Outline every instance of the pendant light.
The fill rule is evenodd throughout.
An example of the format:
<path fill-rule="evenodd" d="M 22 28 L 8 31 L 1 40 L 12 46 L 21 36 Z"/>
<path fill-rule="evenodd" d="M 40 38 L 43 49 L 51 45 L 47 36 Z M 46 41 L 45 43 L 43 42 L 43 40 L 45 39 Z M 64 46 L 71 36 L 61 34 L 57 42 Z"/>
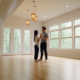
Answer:
<path fill-rule="evenodd" d="M 27 19 L 26 22 L 26 25 L 30 25 L 30 20 Z M 28 19 L 28 13 L 29 9 L 27 9 L 27 17 Z"/>
<path fill-rule="evenodd" d="M 34 22 L 37 22 L 38 18 L 39 17 L 35 16 Z M 36 5 L 35 7 L 35 15 L 36 13 Z"/>
<path fill-rule="evenodd" d="M 36 15 L 34 12 L 34 2 L 36 1 L 33 1 L 33 13 L 31 13 L 31 19 L 34 20 Z"/>

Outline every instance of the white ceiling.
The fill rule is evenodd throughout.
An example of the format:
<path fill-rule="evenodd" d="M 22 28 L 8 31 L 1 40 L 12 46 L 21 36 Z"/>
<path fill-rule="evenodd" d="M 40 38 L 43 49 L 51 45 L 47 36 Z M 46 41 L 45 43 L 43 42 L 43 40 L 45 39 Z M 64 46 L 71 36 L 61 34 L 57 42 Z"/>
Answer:
<path fill-rule="evenodd" d="M 36 13 L 38 17 L 38 21 L 45 21 L 49 19 L 53 18 L 66 13 L 74 10 L 80 8 L 80 0 L 35 0 L 35 5 L 37 6 L 36 11 Z M 23 18 L 27 19 L 27 9 L 29 9 L 29 14 L 28 15 L 30 20 L 31 18 L 31 14 L 33 11 L 33 2 L 32 1 L 34 0 L 24 0 L 23 2 L 16 10 L 13 14 L 12 16 Z M 69 5 L 69 7 L 68 8 L 65 6 Z M 43 17 L 46 15 L 48 17 Z"/>

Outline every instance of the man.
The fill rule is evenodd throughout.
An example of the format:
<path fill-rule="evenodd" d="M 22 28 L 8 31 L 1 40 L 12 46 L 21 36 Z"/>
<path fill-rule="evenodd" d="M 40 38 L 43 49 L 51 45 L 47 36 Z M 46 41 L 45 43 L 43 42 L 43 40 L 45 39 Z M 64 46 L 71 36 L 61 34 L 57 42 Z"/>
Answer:
<path fill-rule="evenodd" d="M 46 42 L 48 39 L 48 34 L 44 31 L 46 31 L 46 28 L 44 27 L 42 27 L 42 32 L 44 33 L 40 34 L 41 42 L 41 46 L 40 44 L 41 48 L 41 56 L 39 60 L 37 61 L 42 61 L 43 55 L 43 49 L 45 53 L 45 62 L 47 59 L 47 54 L 48 56 L 47 51 L 47 42 Z"/>

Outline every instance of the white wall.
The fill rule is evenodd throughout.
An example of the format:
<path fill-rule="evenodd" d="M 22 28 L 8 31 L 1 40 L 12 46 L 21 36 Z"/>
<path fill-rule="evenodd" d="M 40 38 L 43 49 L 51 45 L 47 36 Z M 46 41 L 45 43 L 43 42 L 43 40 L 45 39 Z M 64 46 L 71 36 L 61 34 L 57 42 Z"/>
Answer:
<path fill-rule="evenodd" d="M 2 27 L 6 26 L 18 28 L 28 28 L 26 29 L 30 28 L 32 31 L 32 37 L 34 36 L 34 30 L 38 30 L 40 34 L 41 32 L 42 23 L 40 22 L 33 22 L 31 19 L 30 24 L 31 25 L 26 25 L 26 19 L 19 18 L 17 17 L 13 17 L 13 16 L 9 18 L 2 26 Z M 34 52 L 34 40 L 33 39 L 35 38 L 32 38 L 32 44 L 33 48 L 32 46 L 32 53 L 33 51 L 32 55 Z"/>
<path fill-rule="evenodd" d="M 71 20 L 75 18 L 80 18 L 80 9 L 77 9 L 77 10 L 67 13 L 63 15 L 57 17 L 44 22 L 43 23 L 43 27 L 44 25 L 47 29 L 48 34 L 49 32 L 49 26 L 55 24 L 60 23 L 66 21 Z M 80 51 L 70 50 L 57 50 L 49 49 L 49 40 L 48 42 L 48 54 L 54 56 L 59 56 L 64 57 L 75 58 L 80 59 Z"/>

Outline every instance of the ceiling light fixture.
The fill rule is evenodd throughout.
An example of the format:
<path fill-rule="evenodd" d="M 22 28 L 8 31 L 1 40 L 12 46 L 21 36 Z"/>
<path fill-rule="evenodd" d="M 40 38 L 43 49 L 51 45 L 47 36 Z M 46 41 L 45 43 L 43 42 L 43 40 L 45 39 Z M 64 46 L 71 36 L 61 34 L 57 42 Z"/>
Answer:
<path fill-rule="evenodd" d="M 31 13 L 31 19 L 34 20 L 36 15 L 34 12 L 34 2 L 36 1 L 33 1 L 33 13 Z"/>
<path fill-rule="evenodd" d="M 30 25 L 30 20 L 28 18 L 26 21 L 26 25 Z M 27 19 L 28 17 L 28 13 L 29 9 L 27 9 Z"/>
<path fill-rule="evenodd" d="M 65 6 L 68 7 L 69 7 L 69 5 Z"/>
<path fill-rule="evenodd" d="M 34 22 L 37 22 L 38 18 L 39 17 L 35 16 Z M 36 5 L 35 7 L 35 15 L 36 13 Z"/>
<path fill-rule="evenodd" d="M 46 17 L 46 16 L 47 15 L 43 16 Z"/>

